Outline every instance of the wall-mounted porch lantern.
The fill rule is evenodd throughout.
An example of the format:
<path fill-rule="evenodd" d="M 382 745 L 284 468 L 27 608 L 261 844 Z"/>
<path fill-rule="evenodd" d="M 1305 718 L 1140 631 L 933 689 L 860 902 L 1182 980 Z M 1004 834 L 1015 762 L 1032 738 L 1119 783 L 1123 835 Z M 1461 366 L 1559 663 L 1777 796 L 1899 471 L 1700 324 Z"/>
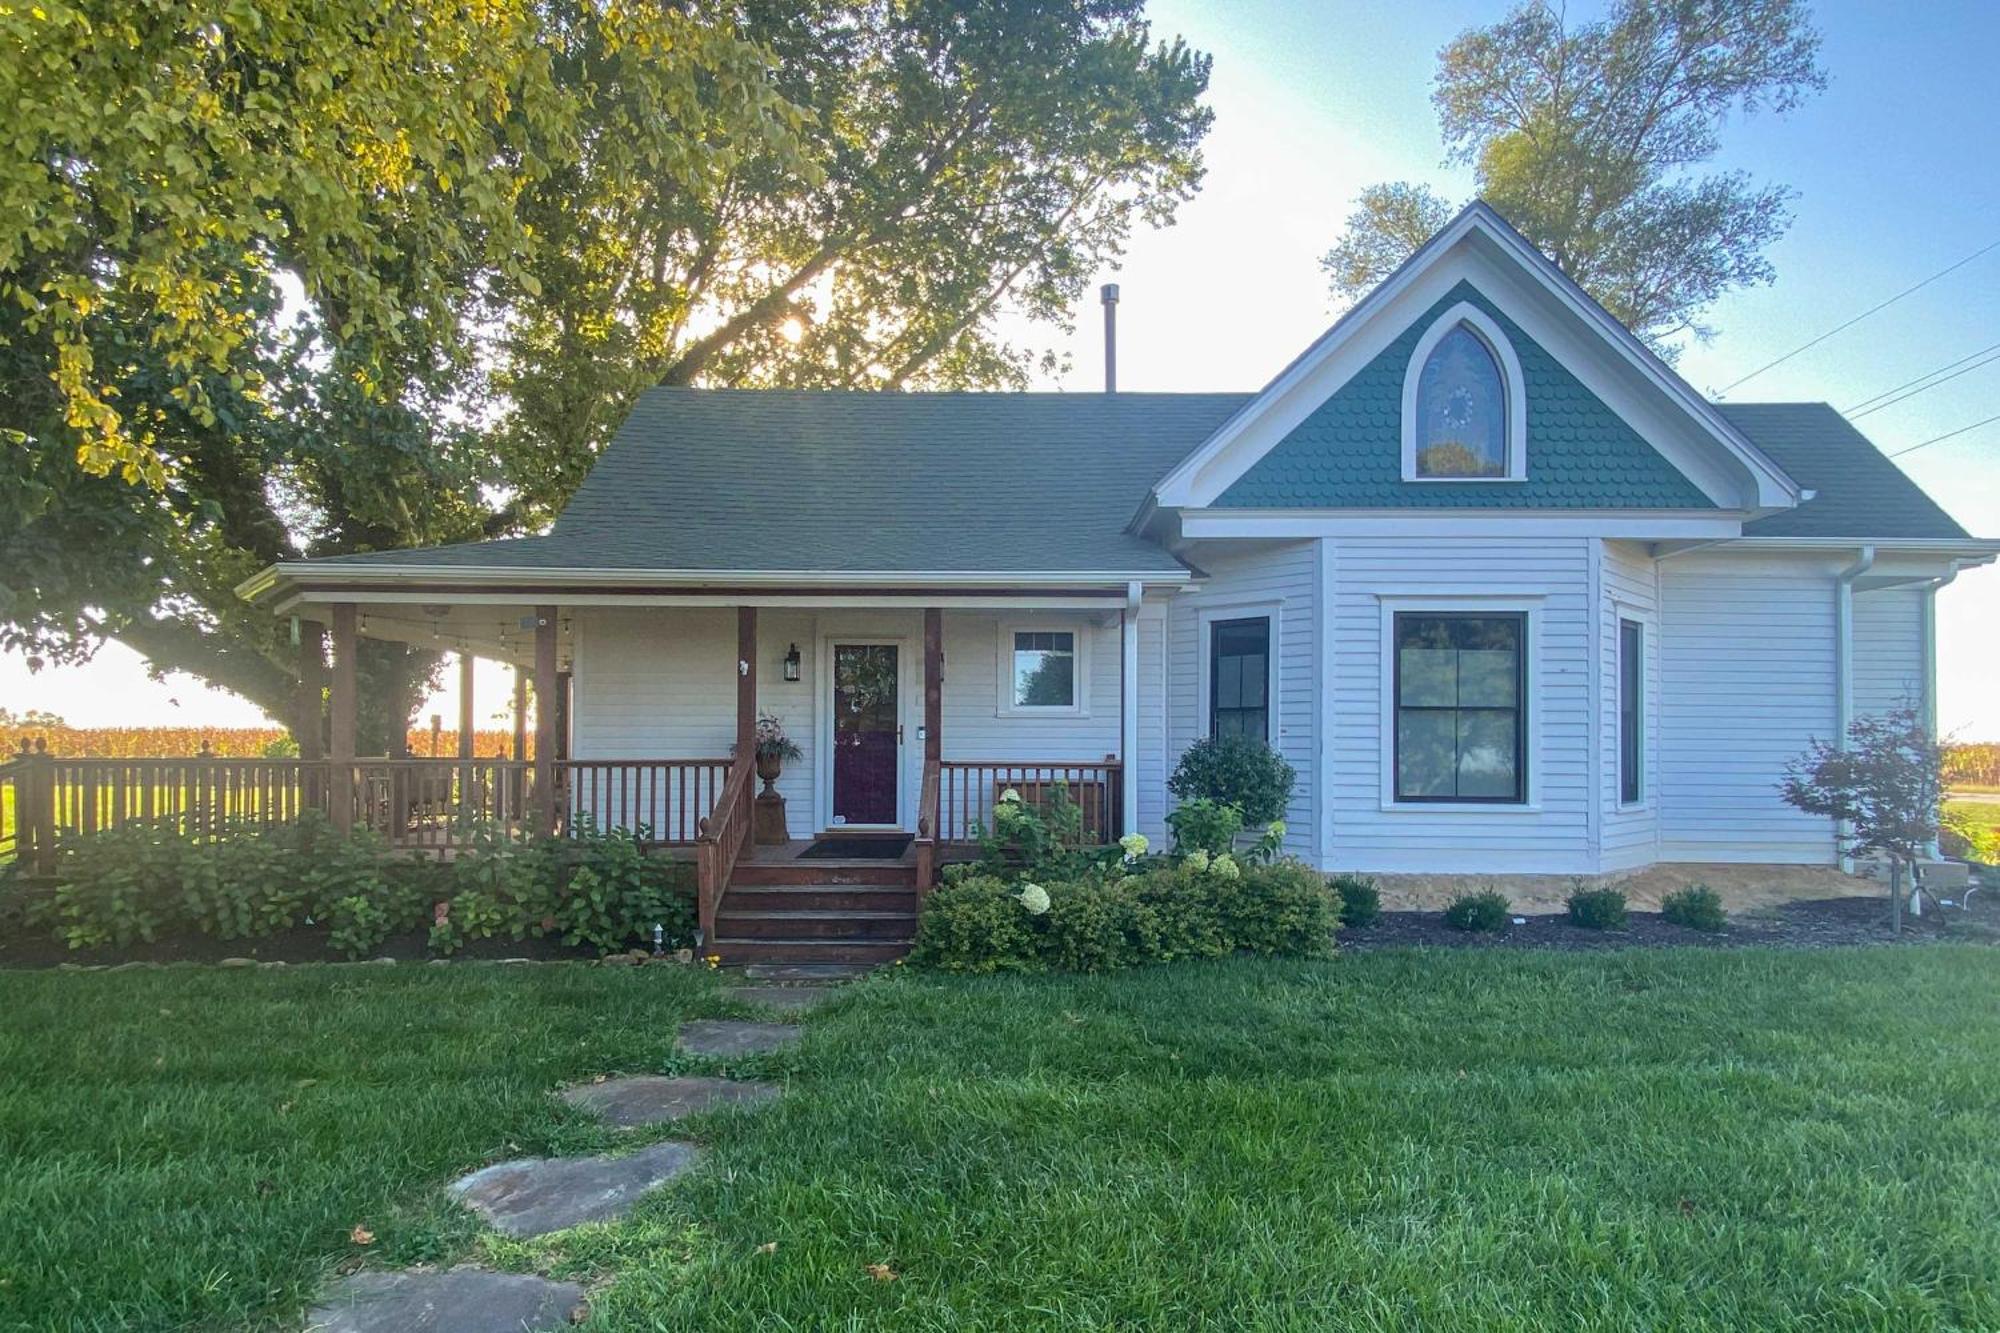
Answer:
<path fill-rule="evenodd" d="M 801 678 L 801 654 L 795 642 L 789 646 L 788 652 L 783 660 L 783 679 L 788 682 L 798 682 Z"/>

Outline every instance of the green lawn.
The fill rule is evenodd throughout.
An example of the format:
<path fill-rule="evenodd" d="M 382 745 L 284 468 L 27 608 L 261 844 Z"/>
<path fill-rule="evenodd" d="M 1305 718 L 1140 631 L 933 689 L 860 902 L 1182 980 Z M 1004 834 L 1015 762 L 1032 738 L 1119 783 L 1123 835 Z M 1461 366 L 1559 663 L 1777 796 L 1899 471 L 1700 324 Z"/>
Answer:
<path fill-rule="evenodd" d="M 1960 801 L 1947 801 L 1947 809 L 1961 814 L 1972 822 L 1990 830 L 2000 831 L 2000 801 Z"/>
<path fill-rule="evenodd" d="M 435 1190 L 456 1172 L 513 1153 L 595 1148 L 609 1136 L 545 1097 L 558 1081 L 600 1070 L 673 1068 L 672 1029 L 682 1016 L 726 1012 L 706 973 L 480 966 L 0 975 L 0 1328 L 290 1327 L 321 1273 L 358 1252 L 381 1264 L 464 1257 L 604 1279 L 590 1329 L 1454 1328 L 1993 1328 L 2000 1320 L 2000 952 L 1969 946 L 1823 953 L 1377 954 L 1318 964 L 1196 964 L 1099 979 L 896 980 L 859 986 L 812 1020 L 805 1044 L 762 1069 L 791 1081 L 777 1107 L 696 1127 L 713 1152 L 702 1172 L 652 1199 L 632 1221 L 529 1244 L 483 1239 Z M 363 1252 L 347 1240 L 357 1222 L 379 1238 Z"/>

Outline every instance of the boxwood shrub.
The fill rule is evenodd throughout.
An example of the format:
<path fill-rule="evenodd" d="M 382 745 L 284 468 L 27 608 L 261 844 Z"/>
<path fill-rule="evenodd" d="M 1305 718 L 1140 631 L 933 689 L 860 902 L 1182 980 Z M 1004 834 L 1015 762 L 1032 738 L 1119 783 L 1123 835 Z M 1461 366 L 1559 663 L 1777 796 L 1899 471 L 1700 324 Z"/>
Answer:
<path fill-rule="evenodd" d="M 1358 875 L 1343 874 L 1332 877 L 1329 885 L 1341 900 L 1341 925 L 1349 927 L 1367 927 L 1380 918 L 1381 906 L 1379 889 L 1375 879 Z"/>
<path fill-rule="evenodd" d="M 1589 929 L 1606 930 L 1623 929 L 1627 923 L 1627 907 L 1625 893 L 1613 888 L 1592 889 L 1580 887 L 1567 898 L 1568 917 L 1572 924 Z"/>
<path fill-rule="evenodd" d="M 969 874 L 951 878 L 927 897 L 909 964 L 934 970 L 967 973 L 1014 971 L 1110 972 L 1147 963 L 1244 953 L 1278 957 L 1323 957 L 1333 953 L 1339 901 L 1316 872 L 1294 861 L 1245 866 L 1227 857 L 1155 867 L 1130 876 L 1111 873 L 1039 885 L 1011 883 L 991 875 Z M 1044 893 L 1047 909 L 1034 911 Z"/>
<path fill-rule="evenodd" d="M 1445 908 L 1443 915 L 1447 924 L 1457 929 L 1468 931 L 1498 932 L 1506 929 L 1511 921 L 1511 907 L 1507 898 L 1499 892 L 1491 890 L 1461 894 Z"/>
<path fill-rule="evenodd" d="M 1726 917 L 1720 896 L 1712 889 L 1704 884 L 1693 884 L 1668 894 L 1662 902 L 1661 915 L 1669 922 L 1705 932 L 1719 932 L 1726 928 Z"/>

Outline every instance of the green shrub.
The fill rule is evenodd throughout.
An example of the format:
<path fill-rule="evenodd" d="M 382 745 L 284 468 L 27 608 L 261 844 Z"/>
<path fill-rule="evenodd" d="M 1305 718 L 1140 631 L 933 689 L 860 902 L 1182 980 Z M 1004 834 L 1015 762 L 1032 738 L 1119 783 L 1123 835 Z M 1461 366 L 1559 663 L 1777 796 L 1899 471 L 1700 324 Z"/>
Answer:
<path fill-rule="evenodd" d="M 1339 919 L 1339 901 L 1320 874 L 1298 861 L 1283 861 L 1244 869 L 1236 878 L 1223 882 L 1221 917 L 1224 929 L 1235 951 L 1275 957 L 1313 958 L 1331 955 Z"/>
<path fill-rule="evenodd" d="M 911 964 L 936 970 L 978 973 L 1054 969 L 1087 972 L 1114 970 L 1150 962 L 1213 957 L 1235 952 L 1291 957 L 1322 957 L 1332 953 L 1338 913 L 1335 897 L 1318 874 L 1295 861 L 1256 866 L 1202 853 L 1175 865 L 1154 867 L 1130 876 L 1095 873 L 1078 880 L 1020 887 L 991 875 L 961 873 L 926 899 Z M 1047 895 L 1047 911 L 1030 910 L 1035 888 Z"/>
<path fill-rule="evenodd" d="M 1340 922 L 1345 927 L 1365 927 L 1379 920 L 1381 909 L 1380 894 L 1376 881 L 1371 878 L 1348 874 L 1333 876 L 1329 886 L 1339 897 L 1341 903 Z"/>
<path fill-rule="evenodd" d="M 1297 779 L 1293 768 L 1273 749 L 1261 740 L 1240 735 L 1199 739 L 1188 747 L 1167 783 L 1169 791 L 1184 802 L 1199 798 L 1237 807 L 1246 823 L 1261 826 L 1283 817 Z"/>
<path fill-rule="evenodd" d="M 1198 852 L 1216 855 L 1230 852 L 1244 822 L 1242 810 L 1234 805 L 1221 803 L 1205 797 L 1194 797 L 1185 800 L 1165 818 L 1172 835 L 1174 855 L 1185 856 Z"/>
<path fill-rule="evenodd" d="M 1975 863 L 1988 865 L 2000 863 L 2000 828 L 1983 824 L 1972 818 L 1964 808 L 1947 806 L 1940 815 L 1939 848 L 1943 855 Z"/>
<path fill-rule="evenodd" d="M 1726 917 L 1720 895 L 1704 884 L 1693 884 L 1668 894 L 1662 902 L 1661 914 L 1668 922 L 1711 933 L 1722 931 L 1726 926 Z"/>
<path fill-rule="evenodd" d="M 141 821 L 61 842 L 51 914 L 57 935 L 72 949 L 130 945 L 137 941 L 150 941 L 185 928 L 188 890 L 203 880 L 200 849 L 180 836 L 169 821 Z"/>
<path fill-rule="evenodd" d="M 925 897 L 916 940 L 908 959 L 911 965 L 942 971 L 976 973 L 1034 970 L 1042 965 L 1040 937 L 1016 890 L 995 875 L 976 874 L 952 876 Z"/>
<path fill-rule="evenodd" d="M 1447 924 L 1459 930 L 1493 932 L 1505 930 L 1510 923 L 1512 912 L 1508 899 L 1501 893 L 1494 891 L 1467 892 L 1454 899 L 1443 912 Z"/>
<path fill-rule="evenodd" d="M 573 833 L 566 848 L 567 879 L 556 894 L 553 921 L 567 945 L 583 945 L 607 952 L 633 944 L 650 945 L 654 926 L 660 926 L 666 948 L 691 944 L 697 920 L 691 865 L 645 856 L 637 834 L 622 830 L 602 831 L 587 823 Z"/>
<path fill-rule="evenodd" d="M 1076 878 L 1122 859 L 1122 848 L 1106 848 L 1084 838 L 1082 810 L 1070 794 L 1067 782 L 1058 781 L 1041 792 L 1039 803 L 1030 803 L 1014 788 L 1005 789 L 994 806 L 992 830 L 975 824 L 974 837 L 980 848 L 979 869 L 982 874 L 1034 882 Z"/>
<path fill-rule="evenodd" d="M 1584 928 L 1602 930 L 1623 929 L 1627 923 L 1627 907 L 1625 893 L 1613 888 L 1591 889 L 1579 886 L 1567 899 L 1568 918 L 1572 924 Z"/>

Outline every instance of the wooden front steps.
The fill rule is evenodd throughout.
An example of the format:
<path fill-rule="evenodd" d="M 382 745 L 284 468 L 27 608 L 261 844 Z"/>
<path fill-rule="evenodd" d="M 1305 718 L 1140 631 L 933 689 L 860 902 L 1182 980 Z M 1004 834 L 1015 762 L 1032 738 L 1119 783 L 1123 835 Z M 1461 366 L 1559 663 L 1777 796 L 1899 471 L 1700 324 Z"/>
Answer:
<path fill-rule="evenodd" d="M 869 965 L 893 961 L 908 952 L 917 930 L 916 866 L 907 861 L 796 859 L 739 861 L 719 905 L 711 949 L 727 963 Z"/>

